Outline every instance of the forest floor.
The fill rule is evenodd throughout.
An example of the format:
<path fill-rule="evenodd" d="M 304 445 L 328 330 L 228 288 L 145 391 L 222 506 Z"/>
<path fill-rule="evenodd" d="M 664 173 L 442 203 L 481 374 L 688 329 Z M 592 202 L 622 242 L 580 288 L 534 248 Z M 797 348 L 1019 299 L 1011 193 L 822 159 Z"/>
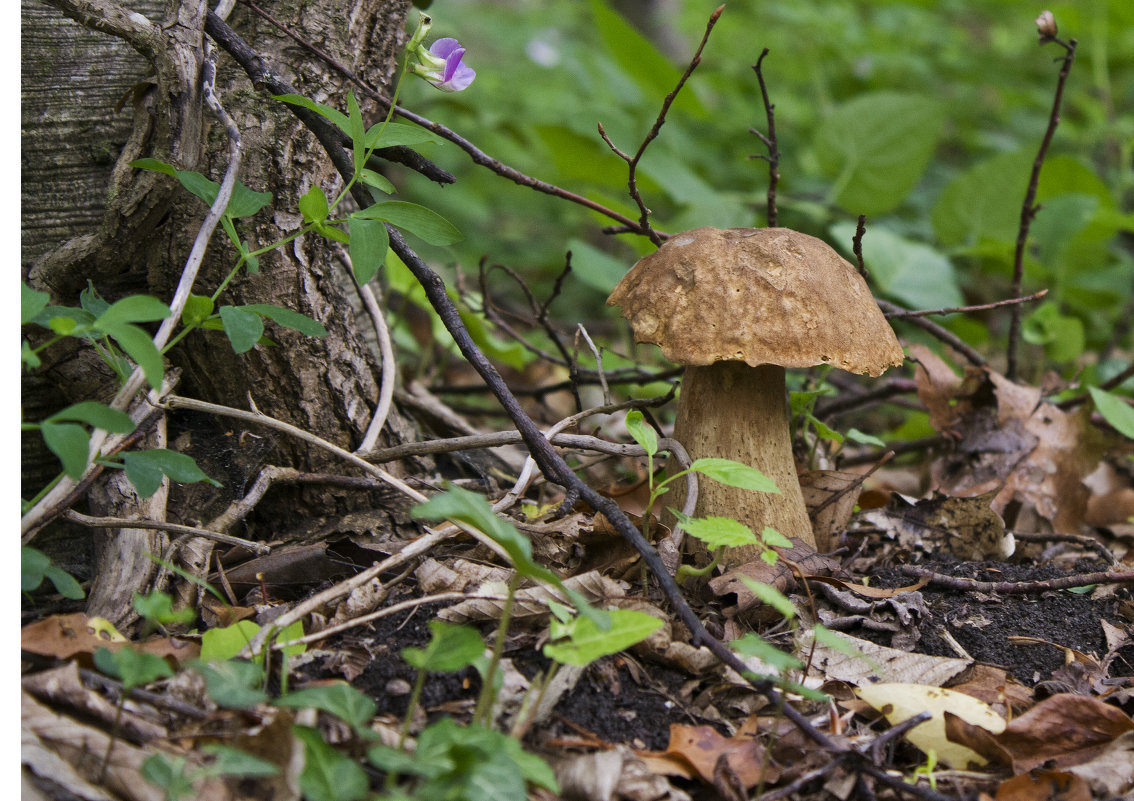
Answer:
<path fill-rule="evenodd" d="M 517 596 L 503 648 L 494 721 L 555 767 L 560 797 L 593 799 L 982 798 L 1021 801 L 1128 798 L 1134 790 L 1134 619 L 1130 445 L 1079 404 L 1059 406 L 987 369 L 970 368 L 965 381 L 922 351 L 916 376 L 917 396 L 947 439 L 873 472 L 813 471 L 805 483 L 812 520 L 831 540 L 828 555 L 797 547 L 682 587 L 694 611 L 712 634 L 729 643 L 752 631 L 798 662 L 744 656 L 754 674 L 779 677 L 789 703 L 835 746 L 818 745 L 736 672 L 718 663 L 675 618 L 634 550 L 584 505 L 564 517 L 519 515 L 511 521 L 531 539 L 533 555 L 596 605 L 645 611 L 666 624 L 633 648 L 576 668 L 561 666 L 543 694 L 537 690 L 553 664 L 544 654 L 550 617 L 545 595 Z M 332 778 L 318 791 L 295 776 L 293 721 L 315 727 L 340 755 L 360 755 L 368 736 L 394 745 L 414 694 L 417 672 L 402 656 L 403 649 L 428 649 L 436 620 L 473 625 L 491 648 L 501 619 L 508 566 L 485 543 L 460 535 L 381 575 L 382 591 L 362 605 L 355 594 L 303 617 L 308 644 L 286 662 L 287 691 L 346 683 L 374 702 L 353 730 L 333 713 L 282 709 L 269 701 L 284 689 L 277 671 L 266 694 L 228 703 L 192 669 L 133 690 L 121 708 L 122 684 L 95 671 L 94 652 L 112 642 L 80 609 L 43 588 L 24 600 L 24 798 L 351 798 Z M 205 596 L 191 630 L 218 629 L 244 619 L 264 624 L 404 548 L 361 515 L 308 529 L 306 538 L 279 536 L 266 557 L 222 550 L 212 582 L 225 585 L 226 603 Z M 408 721 L 410 735 L 446 717 L 467 725 L 481 696 L 481 673 L 467 666 L 428 674 Z M 283 771 L 270 779 L 208 774 L 203 744 L 220 742 L 259 756 Z M 628 458 L 590 471 L 628 513 L 640 514 L 644 463 Z M 200 654 L 201 636 L 156 633 L 133 643 L 177 669 Z M 199 768 L 158 789 L 143 764 L 157 752 Z M 889 735 L 891 724 L 928 709 L 938 729 L 907 740 Z M 758 601 L 743 577 L 771 585 L 792 600 L 791 618 Z M 382 787 L 384 771 L 366 766 L 371 790 Z M 897 780 L 888 784 L 860 768 L 866 762 Z M 838 634 L 840 644 L 814 634 L 817 623 Z M 941 687 L 977 700 L 978 714 Z M 528 789 L 532 797 L 555 798 L 548 789 Z M 463 789 L 463 798 L 499 797 Z"/>

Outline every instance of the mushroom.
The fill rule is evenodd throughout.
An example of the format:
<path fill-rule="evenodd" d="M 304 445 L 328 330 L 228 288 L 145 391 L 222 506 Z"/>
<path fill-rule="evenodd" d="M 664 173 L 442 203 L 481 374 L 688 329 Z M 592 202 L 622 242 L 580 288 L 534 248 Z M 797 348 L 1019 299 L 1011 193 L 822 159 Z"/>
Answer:
<path fill-rule="evenodd" d="M 861 275 L 829 246 L 815 237 L 784 228 L 748 229 L 702 227 L 672 236 L 655 252 L 638 261 L 613 291 L 606 304 L 620 306 L 638 341 L 657 344 L 669 361 L 686 366 L 678 403 L 674 434 L 693 458 L 716 457 L 732 459 L 758 469 L 777 484 L 779 495 L 740 489 L 709 480 L 700 481 L 696 515 L 733 517 L 758 532 L 768 525 L 815 548 L 816 542 L 800 488 L 792 450 L 784 369 L 828 364 L 850 372 L 875 376 L 903 362 L 904 352 Z M 725 565 L 738 565 L 755 558 L 760 546 L 745 546 L 725 553 Z M 684 487 L 671 504 L 680 508 Z"/>

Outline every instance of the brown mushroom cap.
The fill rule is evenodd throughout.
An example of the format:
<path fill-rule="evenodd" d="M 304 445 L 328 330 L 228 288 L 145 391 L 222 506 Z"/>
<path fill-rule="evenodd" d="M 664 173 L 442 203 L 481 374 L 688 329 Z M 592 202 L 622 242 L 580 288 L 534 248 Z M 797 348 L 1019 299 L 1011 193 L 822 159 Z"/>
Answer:
<path fill-rule="evenodd" d="M 831 247 L 814 237 L 785 228 L 725 229 L 703 227 L 672 236 L 658 250 L 637 262 L 614 290 L 606 304 L 622 306 L 622 315 L 629 320 L 637 341 L 657 344 L 671 362 L 688 365 L 706 365 L 725 360 L 743 361 L 750 365 L 771 364 L 793 368 L 827 364 L 853 373 L 876 375 L 903 362 L 904 353 L 861 275 Z"/>

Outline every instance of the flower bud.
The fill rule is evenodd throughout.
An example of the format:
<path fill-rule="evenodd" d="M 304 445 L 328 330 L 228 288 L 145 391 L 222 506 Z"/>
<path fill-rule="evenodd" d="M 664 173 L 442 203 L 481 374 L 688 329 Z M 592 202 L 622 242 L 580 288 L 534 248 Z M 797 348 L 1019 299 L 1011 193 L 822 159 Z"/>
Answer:
<path fill-rule="evenodd" d="M 1053 13 L 1049 10 L 1044 10 L 1035 20 L 1040 41 L 1041 44 L 1052 40 L 1058 35 L 1058 28 Z"/>

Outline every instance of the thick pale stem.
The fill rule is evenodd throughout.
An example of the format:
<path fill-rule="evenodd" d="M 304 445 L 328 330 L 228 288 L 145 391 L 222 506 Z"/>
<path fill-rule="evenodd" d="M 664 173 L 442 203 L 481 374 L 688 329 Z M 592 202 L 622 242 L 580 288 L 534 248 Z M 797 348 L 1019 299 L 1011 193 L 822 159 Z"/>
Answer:
<path fill-rule="evenodd" d="M 792 453 L 784 368 L 767 364 L 754 368 L 740 362 L 728 361 L 702 367 L 687 367 L 682 384 L 674 433 L 693 459 L 709 457 L 728 458 L 756 468 L 773 480 L 781 491 L 778 495 L 730 487 L 709 479 L 702 479 L 695 516 L 724 516 L 738 520 L 759 533 L 768 525 L 790 538 L 797 538 L 815 547 L 813 529 L 805 507 Z M 747 546 L 726 551 L 724 563 L 730 566 L 758 559 L 759 547 Z M 666 504 L 681 501 L 677 496 Z"/>

